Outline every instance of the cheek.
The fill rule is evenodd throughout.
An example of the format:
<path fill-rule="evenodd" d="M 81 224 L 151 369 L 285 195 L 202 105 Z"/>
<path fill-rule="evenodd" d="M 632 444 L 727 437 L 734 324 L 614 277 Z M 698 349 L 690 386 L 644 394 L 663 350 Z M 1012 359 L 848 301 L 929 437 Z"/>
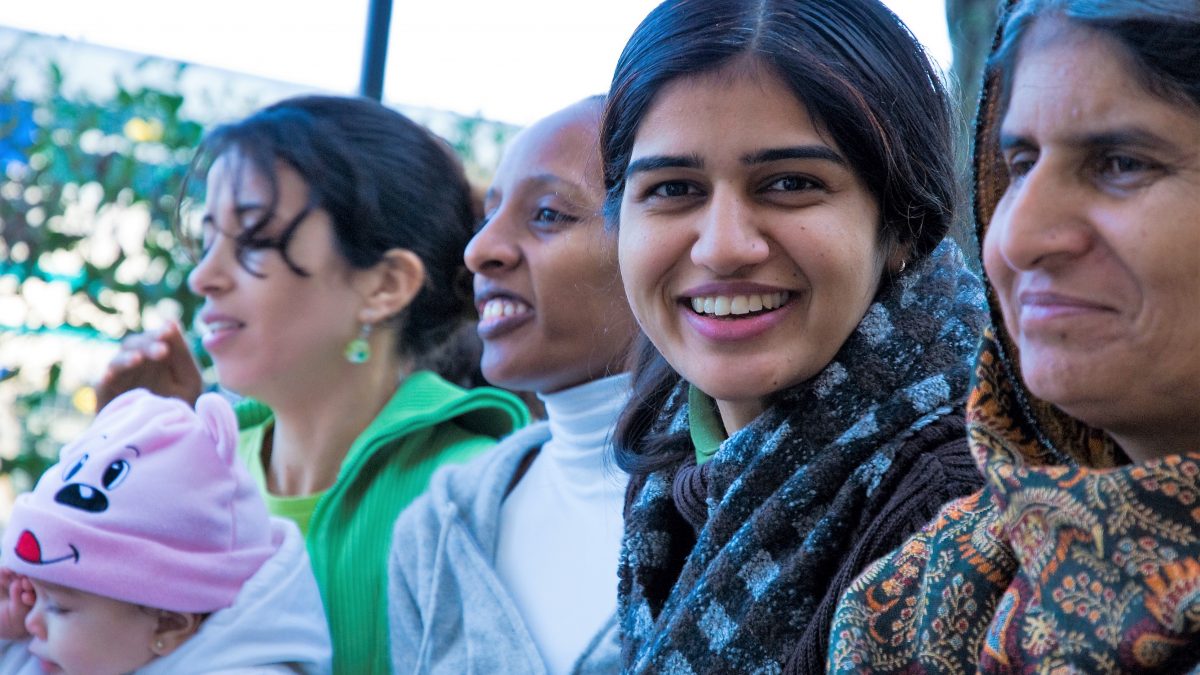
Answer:
<path fill-rule="evenodd" d="M 640 317 L 644 312 L 652 310 L 651 303 L 657 304 L 666 292 L 667 274 L 689 256 L 685 239 L 678 236 L 673 237 L 662 228 L 652 228 L 638 222 L 637 218 L 632 218 L 627 222 L 623 221 L 618 241 L 619 274 L 624 285 L 634 313 Z"/>
<path fill-rule="evenodd" d="M 647 264 L 645 257 L 646 248 L 637 227 L 622 225 L 618 241 L 618 273 L 634 312 L 638 313 L 638 298 L 645 285 L 644 271 Z"/>

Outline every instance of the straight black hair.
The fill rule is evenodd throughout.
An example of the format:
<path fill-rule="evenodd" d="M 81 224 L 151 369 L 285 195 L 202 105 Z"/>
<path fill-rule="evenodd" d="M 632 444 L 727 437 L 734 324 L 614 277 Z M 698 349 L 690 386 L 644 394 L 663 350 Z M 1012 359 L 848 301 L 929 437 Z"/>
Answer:
<path fill-rule="evenodd" d="M 901 245 L 911 264 L 927 256 L 948 232 L 960 202 L 951 104 L 937 71 L 907 27 L 878 0 L 667 0 L 652 11 L 633 33 L 617 64 L 602 124 L 601 139 L 608 222 L 617 227 L 631 152 L 640 124 L 663 87 L 677 79 L 710 73 L 738 63 L 762 67 L 780 78 L 833 140 L 881 207 L 880 240 L 885 250 Z M 655 437 L 651 428 L 680 377 L 643 336 L 633 355 L 633 396 L 618 423 L 614 438 L 618 465 L 633 473 L 645 473 L 676 462 L 680 456 L 666 454 L 671 436 Z"/>

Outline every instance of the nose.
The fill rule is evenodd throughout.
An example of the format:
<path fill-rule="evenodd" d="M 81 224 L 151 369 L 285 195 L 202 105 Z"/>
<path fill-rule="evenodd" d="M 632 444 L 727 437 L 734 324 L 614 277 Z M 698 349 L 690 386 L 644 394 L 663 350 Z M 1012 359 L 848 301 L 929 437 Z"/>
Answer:
<path fill-rule="evenodd" d="M 188 276 L 188 286 L 194 294 L 206 297 L 218 295 L 230 288 L 232 281 L 229 264 L 237 264 L 234 241 L 219 233 L 214 236 L 214 241 Z"/>
<path fill-rule="evenodd" d="M 740 270 L 763 262 L 770 256 L 770 245 L 760 228 L 753 208 L 734 189 L 722 189 L 718 187 L 713 193 L 698 223 L 697 237 L 691 248 L 691 256 L 693 263 L 722 276 L 736 275 Z"/>
<path fill-rule="evenodd" d="M 1066 263 L 1086 253 L 1092 245 L 1092 230 L 1088 217 L 1088 204 L 1092 200 L 1077 177 L 1049 163 L 1038 163 L 1021 180 L 1011 183 L 998 204 L 987 232 L 984 244 L 985 263 L 989 259 L 995 264 L 1001 262 L 1015 270 L 1027 270 L 1052 267 Z"/>
<path fill-rule="evenodd" d="M 33 606 L 25 618 L 24 623 L 26 629 L 33 637 L 43 641 L 47 639 L 44 617 L 44 602 L 41 597 L 37 597 Z"/>
<path fill-rule="evenodd" d="M 486 275 L 512 269 L 520 263 L 522 255 L 511 225 L 514 217 L 513 210 L 503 205 L 492 213 L 468 243 L 464 252 L 464 260 L 467 266 L 473 273 Z"/>

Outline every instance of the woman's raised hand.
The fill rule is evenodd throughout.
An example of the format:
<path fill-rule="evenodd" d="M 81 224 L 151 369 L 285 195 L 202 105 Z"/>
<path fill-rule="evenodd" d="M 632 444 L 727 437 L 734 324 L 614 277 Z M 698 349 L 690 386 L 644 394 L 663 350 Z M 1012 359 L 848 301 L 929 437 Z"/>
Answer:
<path fill-rule="evenodd" d="M 137 388 L 145 388 L 158 395 L 179 398 L 193 405 L 202 392 L 202 382 L 199 368 L 184 339 L 179 324 L 172 322 L 161 329 L 130 335 L 122 341 L 120 350 L 112 360 L 96 388 L 97 411 L 124 392 Z"/>

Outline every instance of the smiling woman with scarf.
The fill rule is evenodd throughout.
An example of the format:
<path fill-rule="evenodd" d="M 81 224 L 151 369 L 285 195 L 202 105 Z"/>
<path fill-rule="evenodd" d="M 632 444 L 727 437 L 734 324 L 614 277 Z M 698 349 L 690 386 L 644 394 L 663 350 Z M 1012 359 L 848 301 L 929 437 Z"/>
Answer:
<path fill-rule="evenodd" d="M 947 506 L 934 522 L 854 582 L 839 607 L 831 638 L 830 671 L 846 673 L 1108 672 L 1195 672 L 1200 660 L 1200 314 L 1200 68 L 1200 10 L 1194 0 L 1034 0 L 1014 3 L 991 61 L 977 131 L 976 202 L 996 331 L 988 335 L 979 354 L 967 410 L 971 448 L 987 484 L 982 492 Z"/>
<path fill-rule="evenodd" d="M 647 337 L 634 372 L 634 394 L 617 430 L 618 462 L 632 474 L 620 571 L 619 608 L 625 667 L 629 672 L 809 672 L 822 669 L 829 621 L 839 593 L 865 566 L 921 527 L 944 502 L 979 486 L 967 452 L 961 407 L 976 341 L 985 321 L 981 286 L 946 235 L 957 197 L 948 102 L 934 69 L 904 25 L 876 0 L 796 1 L 669 0 L 653 11 L 635 32 L 617 65 L 602 133 L 609 215 L 618 230 L 620 267 L 632 309 Z"/>

